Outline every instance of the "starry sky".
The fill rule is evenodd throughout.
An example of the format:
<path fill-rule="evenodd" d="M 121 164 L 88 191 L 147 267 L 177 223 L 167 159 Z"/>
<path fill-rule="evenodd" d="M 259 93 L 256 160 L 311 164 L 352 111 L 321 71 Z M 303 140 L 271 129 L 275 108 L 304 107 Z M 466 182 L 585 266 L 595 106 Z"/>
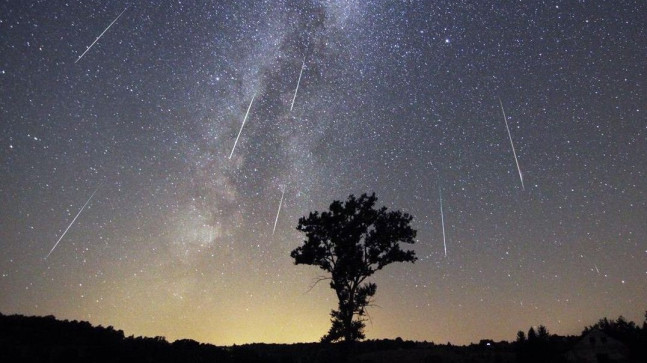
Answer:
<path fill-rule="evenodd" d="M 0 313 L 48 315 L 123 329 L 126 334 L 188 338 L 220 345 L 266 342 L 317 341 L 329 329 L 329 311 L 337 306 L 335 294 L 324 282 L 307 291 L 320 273 L 314 266 L 295 266 L 289 255 L 305 238 L 295 229 L 299 217 L 354 194 L 376 191 L 378 204 L 410 213 L 418 233 L 415 264 L 394 264 L 375 274 L 377 306 L 371 309 L 366 338 L 396 338 L 465 344 L 484 338 L 514 340 L 517 331 L 543 323 L 551 333 L 575 334 L 604 316 L 643 321 L 647 298 L 647 3 L 643 1 L 444 1 L 277 0 L 273 1 L 7 1 L 0 3 Z"/>

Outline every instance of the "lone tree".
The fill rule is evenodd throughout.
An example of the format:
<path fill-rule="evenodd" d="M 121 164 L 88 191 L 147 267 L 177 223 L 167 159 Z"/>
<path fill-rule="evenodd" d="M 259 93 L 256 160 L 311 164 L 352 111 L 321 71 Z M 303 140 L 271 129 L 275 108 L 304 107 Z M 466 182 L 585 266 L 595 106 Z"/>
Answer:
<path fill-rule="evenodd" d="M 300 217 L 297 229 L 306 235 L 305 242 L 290 253 L 296 264 L 314 265 L 329 273 L 330 287 L 335 290 L 338 300 L 338 309 L 331 312 L 332 325 L 328 333 L 322 338 L 322 342 L 333 342 L 343 340 L 349 342 L 364 339 L 364 333 L 366 309 L 376 292 L 377 284 L 364 281 L 377 271 L 394 262 L 414 262 L 416 259 L 414 251 L 400 249 L 400 243 L 413 244 L 417 232 L 409 226 L 412 218 L 409 214 L 398 211 L 387 211 L 386 207 L 375 209 L 376 197 L 374 193 L 370 195 L 363 194 L 358 198 L 351 194 L 346 202 L 334 201 L 326 212 L 311 212 L 308 217 Z"/>

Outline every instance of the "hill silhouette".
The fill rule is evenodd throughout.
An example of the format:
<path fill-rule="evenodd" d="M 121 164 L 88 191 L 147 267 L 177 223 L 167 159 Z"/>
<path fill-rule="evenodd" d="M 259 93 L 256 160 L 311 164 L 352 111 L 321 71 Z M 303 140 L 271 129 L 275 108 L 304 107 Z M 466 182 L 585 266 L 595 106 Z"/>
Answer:
<path fill-rule="evenodd" d="M 311 363 L 340 361 L 340 345 L 320 343 L 270 344 L 261 343 L 227 347 L 220 347 L 184 338 L 171 343 L 163 337 L 143 337 L 125 336 L 123 331 L 108 327 L 94 326 L 84 321 L 57 320 L 54 316 L 30 317 L 19 315 L 4 315 L 0 313 L 0 363 L 20 362 L 239 362 L 249 363 L 258 362 L 277 363 L 306 362 Z M 395 362 L 401 363 L 414 362 L 437 363 L 460 362 L 489 362 L 493 363 L 518 362 L 559 362 L 602 361 L 647 362 L 647 321 L 639 326 L 620 317 L 616 320 L 602 319 L 597 323 L 585 328 L 580 336 L 563 337 L 549 334 L 545 326 L 531 327 L 527 334 L 520 331 L 515 342 L 496 342 L 485 339 L 476 344 L 464 346 L 407 341 L 400 339 L 368 340 L 354 344 L 351 361 L 368 363 Z M 596 347 L 595 338 L 599 341 Z"/>

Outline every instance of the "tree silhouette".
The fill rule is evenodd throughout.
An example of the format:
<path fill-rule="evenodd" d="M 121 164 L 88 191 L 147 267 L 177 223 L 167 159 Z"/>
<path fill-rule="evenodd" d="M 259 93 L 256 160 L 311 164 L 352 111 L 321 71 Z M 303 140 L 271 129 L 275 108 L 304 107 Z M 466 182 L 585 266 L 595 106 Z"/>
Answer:
<path fill-rule="evenodd" d="M 375 209 L 376 197 L 374 193 L 370 195 L 362 194 L 358 199 L 353 195 L 349 195 L 347 202 L 333 201 L 326 212 L 311 212 L 308 217 L 300 217 L 297 229 L 306 235 L 305 242 L 290 253 L 296 264 L 315 265 L 329 274 L 330 287 L 335 290 L 338 300 L 338 309 L 331 312 L 332 325 L 328 333 L 322 338 L 322 342 L 333 342 L 343 340 L 349 342 L 364 339 L 364 333 L 366 309 L 375 293 L 377 287 L 375 283 L 364 281 L 377 271 L 394 262 L 414 262 L 416 259 L 414 251 L 405 251 L 400 248 L 400 243 L 413 244 L 417 232 L 409 226 L 412 218 L 409 214 L 398 211 L 387 211 L 386 207 Z"/>
<path fill-rule="evenodd" d="M 524 332 L 522 331 L 518 331 L 517 336 L 517 340 L 515 340 L 519 343 L 524 343 L 526 340 L 526 336 Z"/>
<path fill-rule="evenodd" d="M 543 325 L 539 325 L 537 332 L 537 336 L 540 340 L 547 341 L 548 341 L 549 337 L 548 329 Z"/>

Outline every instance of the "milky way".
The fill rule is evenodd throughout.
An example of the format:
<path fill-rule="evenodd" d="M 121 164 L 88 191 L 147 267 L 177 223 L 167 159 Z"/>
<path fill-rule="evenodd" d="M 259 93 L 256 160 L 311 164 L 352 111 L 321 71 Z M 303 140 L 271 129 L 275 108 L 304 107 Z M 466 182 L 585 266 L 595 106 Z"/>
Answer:
<path fill-rule="evenodd" d="M 464 344 L 484 338 L 513 340 L 517 331 L 542 323 L 553 333 L 574 334 L 603 316 L 623 316 L 641 323 L 647 306 L 647 42 L 647 4 L 642 1 L 585 2 L 563 1 L 548 2 L 285 0 L 281 1 L 158 2 L 82 1 L 3 2 L 0 12 L 0 312 L 49 316 L 115 326 L 129 334 L 193 339 L 216 344 L 315 341 L 328 330 L 330 309 L 336 306 L 335 294 L 323 283 L 306 292 L 320 273 L 314 267 L 294 266 L 289 254 L 304 238 L 295 228 L 299 217 L 326 208 L 333 200 L 375 191 L 381 205 L 411 213 L 416 230 L 418 263 L 389 266 L 373 277 L 379 288 L 367 338 L 402 338 Z M 102 188 L 71 228 L 63 232 L 98 185 Z M 525 185 L 511 160 L 510 133 Z M 504 101 L 510 134 L 502 121 L 500 99 Z M 445 257 L 442 235 L 446 231 L 451 252 Z M 442 176 L 442 212 L 439 208 L 438 174 Z M 63 233 L 65 237 L 47 259 L 43 258 Z M 278 191 L 285 191 L 277 213 Z"/>

